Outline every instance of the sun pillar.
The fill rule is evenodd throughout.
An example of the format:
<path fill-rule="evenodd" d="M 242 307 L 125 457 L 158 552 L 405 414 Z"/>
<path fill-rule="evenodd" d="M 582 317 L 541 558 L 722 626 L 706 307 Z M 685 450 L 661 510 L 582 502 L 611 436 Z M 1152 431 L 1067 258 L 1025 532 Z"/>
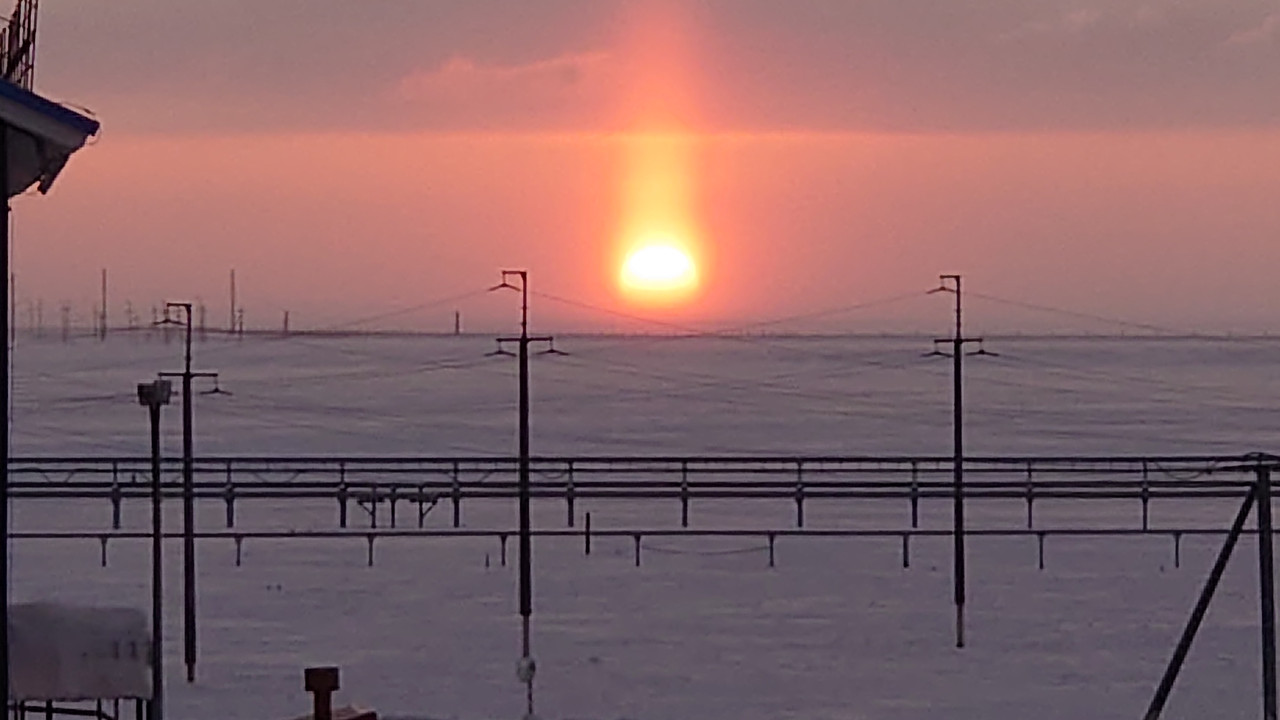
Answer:
<path fill-rule="evenodd" d="M 703 282 L 701 271 L 705 255 L 696 213 L 696 136 L 692 131 L 694 108 L 693 63 L 687 33 L 688 26 L 681 3 L 656 1 L 636 4 L 628 23 L 632 30 L 628 55 L 631 85 L 625 119 L 633 130 L 623 140 L 622 212 L 617 239 L 616 264 L 619 290 L 628 301 L 649 305 L 681 304 L 691 299 Z"/>

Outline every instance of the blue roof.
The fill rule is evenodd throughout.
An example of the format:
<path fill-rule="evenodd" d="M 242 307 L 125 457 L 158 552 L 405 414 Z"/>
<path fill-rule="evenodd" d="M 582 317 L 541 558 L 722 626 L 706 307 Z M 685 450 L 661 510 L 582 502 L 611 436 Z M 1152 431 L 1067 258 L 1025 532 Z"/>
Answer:
<path fill-rule="evenodd" d="M 53 119 L 73 127 L 87 135 L 95 135 L 101 127 L 99 122 L 15 84 L 7 80 L 0 79 L 0 97 L 22 104 L 30 109 L 43 114 Z"/>

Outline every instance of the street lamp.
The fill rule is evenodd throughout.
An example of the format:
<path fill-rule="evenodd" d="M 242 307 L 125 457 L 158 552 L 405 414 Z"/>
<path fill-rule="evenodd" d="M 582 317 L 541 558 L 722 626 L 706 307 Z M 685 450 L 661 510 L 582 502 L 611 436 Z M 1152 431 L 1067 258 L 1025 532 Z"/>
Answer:
<path fill-rule="evenodd" d="M 152 481 L 151 485 L 152 513 L 152 641 L 150 651 L 152 686 L 151 711 L 149 720 L 163 720 L 164 690 L 162 629 L 162 594 L 163 590 L 162 567 L 162 510 L 160 418 L 162 406 L 169 404 L 172 391 L 172 384 L 166 380 L 156 380 L 149 383 L 141 383 L 136 387 L 139 404 L 148 408 L 150 417 Z"/>

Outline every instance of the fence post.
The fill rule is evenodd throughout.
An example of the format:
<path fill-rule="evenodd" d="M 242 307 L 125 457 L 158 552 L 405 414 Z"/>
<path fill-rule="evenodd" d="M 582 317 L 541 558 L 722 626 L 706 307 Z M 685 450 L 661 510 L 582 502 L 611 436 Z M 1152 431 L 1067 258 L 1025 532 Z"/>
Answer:
<path fill-rule="evenodd" d="M 914 459 L 911 463 L 911 478 L 910 493 L 911 515 L 911 527 L 916 530 L 919 526 L 919 510 L 920 492 L 918 476 L 918 464 Z"/>
<path fill-rule="evenodd" d="M 803 479 L 803 461 L 797 461 L 796 466 L 796 482 L 795 493 L 796 515 L 796 528 L 803 528 L 805 520 L 804 513 L 804 505 L 805 493 Z"/>
<path fill-rule="evenodd" d="M 230 529 L 234 527 L 235 521 L 235 511 L 234 507 L 235 499 L 235 488 L 232 478 L 232 462 L 227 460 L 225 474 L 224 498 L 226 505 L 226 528 Z"/>
<path fill-rule="evenodd" d="M 112 506 L 112 526 L 114 530 L 119 530 L 121 526 L 121 515 L 122 517 L 121 504 L 123 499 L 118 477 L 118 465 L 116 461 L 112 461 L 112 485 L 110 494 Z"/>
<path fill-rule="evenodd" d="M 397 485 L 393 483 L 389 490 L 388 500 L 390 511 L 390 527 L 394 530 L 397 526 Z"/>
<path fill-rule="evenodd" d="M 453 515 L 453 528 L 459 528 L 461 521 L 461 490 L 460 481 L 459 464 L 455 461 L 452 465 L 452 493 Z"/>
<path fill-rule="evenodd" d="M 1026 512 L 1026 528 L 1031 530 L 1034 526 L 1033 512 L 1034 494 L 1034 486 L 1032 464 L 1029 460 L 1027 464 L 1026 475 L 1026 488 L 1025 492 Z"/>
<path fill-rule="evenodd" d="M 340 480 L 337 492 L 337 497 L 339 505 L 339 525 L 342 530 L 348 528 L 348 501 L 349 491 L 346 480 L 345 469 L 345 462 L 339 462 L 339 472 Z"/>
<path fill-rule="evenodd" d="M 567 509 L 567 514 L 566 519 L 568 528 L 573 528 L 575 523 L 575 489 L 574 462 L 570 459 L 567 463 L 566 497 Z"/>
<path fill-rule="evenodd" d="M 681 461 L 681 526 L 687 528 L 689 520 L 689 492 L 688 471 L 687 462 Z"/>

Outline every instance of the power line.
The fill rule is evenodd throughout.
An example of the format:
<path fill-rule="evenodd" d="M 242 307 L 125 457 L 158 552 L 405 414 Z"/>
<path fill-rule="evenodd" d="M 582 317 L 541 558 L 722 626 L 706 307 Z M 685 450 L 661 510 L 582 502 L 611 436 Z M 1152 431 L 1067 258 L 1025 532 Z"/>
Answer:
<path fill-rule="evenodd" d="M 1123 319 L 1029 302 L 1004 298 L 984 293 L 970 292 L 970 296 L 1000 304 L 1018 308 L 1071 317 L 1078 319 L 1085 319 L 1121 327 L 1125 327 L 1172 335 L 1185 334 L 1185 332 L 1154 324 Z"/>
<path fill-rule="evenodd" d="M 918 299 L 921 294 L 914 292 L 882 297 L 863 302 L 762 321 L 754 321 L 749 323 L 713 330 L 643 316 L 612 309 L 586 302 L 542 292 L 533 292 L 537 296 L 567 305 L 603 314 L 677 331 L 683 336 L 706 337 L 734 337 L 754 328 L 773 326 L 801 320 L 813 319 L 889 305 L 913 298 Z"/>
<path fill-rule="evenodd" d="M 358 326 L 390 319 L 446 305 L 452 304 L 484 295 L 485 290 L 473 290 L 456 295 L 437 299 L 414 305 L 401 308 L 327 326 L 311 331 L 317 333 L 332 333 Z"/>

